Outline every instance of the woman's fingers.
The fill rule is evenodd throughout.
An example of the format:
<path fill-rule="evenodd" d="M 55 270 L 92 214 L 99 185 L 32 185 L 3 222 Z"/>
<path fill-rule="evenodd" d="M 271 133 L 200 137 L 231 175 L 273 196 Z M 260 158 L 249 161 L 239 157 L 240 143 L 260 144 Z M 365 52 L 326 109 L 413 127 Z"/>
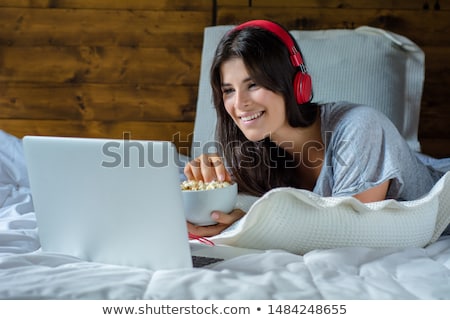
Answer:
<path fill-rule="evenodd" d="M 189 232 L 197 236 L 204 237 L 210 237 L 216 235 L 220 233 L 227 228 L 225 227 L 227 226 L 219 225 L 219 224 L 208 226 L 200 226 L 194 225 L 188 222 L 187 224 Z"/>
<path fill-rule="evenodd" d="M 231 178 L 224 165 L 222 158 L 216 154 L 202 154 L 202 155 L 193 160 L 188 163 L 184 169 L 184 173 L 188 180 L 194 180 L 208 182 L 215 180 L 216 181 L 231 181 Z"/>
<path fill-rule="evenodd" d="M 236 221 L 243 217 L 246 213 L 240 209 L 234 209 L 233 211 L 228 214 L 218 211 L 214 211 L 211 215 L 212 219 L 218 223 L 219 224 L 227 225 L 228 226 L 232 224 Z"/>
<path fill-rule="evenodd" d="M 227 214 L 219 211 L 214 211 L 211 215 L 212 219 L 219 223 L 214 225 L 206 226 L 199 226 L 192 224 L 188 222 L 187 224 L 189 232 L 198 236 L 205 237 L 209 237 L 214 236 L 220 233 L 227 228 L 236 221 L 243 217 L 245 214 L 245 212 L 239 209 L 234 209 L 231 213 Z"/>
<path fill-rule="evenodd" d="M 225 168 L 222 158 L 215 154 L 207 155 L 209 154 L 205 154 L 201 156 L 201 171 L 206 183 L 214 180 L 217 181 L 230 181 L 230 178 Z"/>
<path fill-rule="evenodd" d="M 184 169 L 184 173 L 187 179 L 190 180 L 198 180 L 196 181 L 202 180 L 201 168 L 200 163 L 200 159 L 197 158 L 187 163 Z"/>

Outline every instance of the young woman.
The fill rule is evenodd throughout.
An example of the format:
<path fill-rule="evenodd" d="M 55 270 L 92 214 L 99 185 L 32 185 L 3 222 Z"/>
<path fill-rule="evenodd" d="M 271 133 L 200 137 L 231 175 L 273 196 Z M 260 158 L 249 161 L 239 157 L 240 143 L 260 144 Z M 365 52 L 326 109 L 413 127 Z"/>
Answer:
<path fill-rule="evenodd" d="M 237 26 L 225 35 L 217 47 L 211 69 L 211 81 L 214 102 L 218 117 L 217 134 L 218 141 L 223 148 L 223 154 L 205 154 L 190 162 L 185 168 L 184 173 L 188 179 L 208 181 L 215 180 L 233 180 L 238 183 L 240 191 L 253 195 L 260 196 L 271 189 L 286 186 L 310 190 L 323 196 L 353 196 L 363 202 L 372 202 L 386 199 L 409 200 L 416 199 L 428 192 L 443 174 L 424 165 L 410 148 L 389 119 L 371 107 L 344 102 L 317 104 L 311 102 L 312 96 L 311 80 L 306 70 L 298 45 L 286 30 L 274 22 L 263 20 L 253 20 Z M 239 209 L 228 214 L 213 211 L 212 216 L 219 224 L 212 226 L 200 227 L 189 224 L 189 231 L 202 236 L 211 236 L 219 233 L 246 214 Z"/>

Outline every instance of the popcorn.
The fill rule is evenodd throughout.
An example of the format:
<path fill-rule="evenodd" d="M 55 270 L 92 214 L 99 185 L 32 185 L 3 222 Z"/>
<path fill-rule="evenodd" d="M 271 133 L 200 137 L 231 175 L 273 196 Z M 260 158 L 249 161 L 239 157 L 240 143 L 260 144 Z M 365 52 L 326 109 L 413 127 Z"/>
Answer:
<path fill-rule="evenodd" d="M 227 187 L 231 185 L 230 182 L 224 181 L 223 182 L 215 181 L 207 182 L 191 180 L 188 180 L 184 181 L 180 184 L 181 190 L 186 191 L 210 190 L 214 189 L 223 188 Z"/>

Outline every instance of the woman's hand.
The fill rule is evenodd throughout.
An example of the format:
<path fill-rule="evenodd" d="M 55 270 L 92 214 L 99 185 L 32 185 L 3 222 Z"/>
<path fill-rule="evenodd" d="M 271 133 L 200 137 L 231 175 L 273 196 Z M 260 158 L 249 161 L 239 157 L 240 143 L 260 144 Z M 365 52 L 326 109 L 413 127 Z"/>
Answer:
<path fill-rule="evenodd" d="M 223 160 L 218 154 L 202 154 L 202 155 L 189 162 L 184 169 L 184 173 L 188 180 L 193 180 L 206 182 L 217 181 L 227 181 L 231 182 L 231 178 L 224 165 Z"/>
<path fill-rule="evenodd" d="M 231 177 L 225 168 L 223 160 L 219 155 L 214 153 L 215 154 L 203 154 L 188 163 L 184 169 L 184 173 L 187 179 L 206 182 L 217 181 L 227 181 L 231 182 Z M 212 211 L 211 218 L 218 223 L 210 226 L 198 226 L 188 222 L 187 224 L 189 232 L 200 237 L 208 237 L 216 235 L 220 233 L 245 215 L 245 212 L 239 209 L 236 209 L 228 214 L 220 211 Z"/>
<path fill-rule="evenodd" d="M 216 235 L 220 233 L 245 215 L 245 212 L 240 209 L 234 209 L 231 213 L 227 214 L 223 212 L 217 211 L 213 211 L 211 215 L 212 219 L 216 221 L 218 224 L 207 226 L 199 226 L 192 224 L 188 222 L 187 224 L 189 232 L 195 235 L 202 237 L 210 237 Z"/>

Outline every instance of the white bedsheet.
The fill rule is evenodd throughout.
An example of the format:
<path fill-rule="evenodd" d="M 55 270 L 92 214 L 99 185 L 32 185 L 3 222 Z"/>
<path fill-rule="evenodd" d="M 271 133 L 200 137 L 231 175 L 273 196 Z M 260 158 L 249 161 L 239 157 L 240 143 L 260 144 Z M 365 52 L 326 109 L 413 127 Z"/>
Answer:
<path fill-rule="evenodd" d="M 217 264 L 209 268 L 155 271 L 87 262 L 73 257 L 41 252 L 34 213 L 20 149 L 20 141 L 0 131 L 0 299 L 450 299 L 450 237 L 444 236 L 425 248 L 389 249 L 373 249 L 361 247 L 352 247 L 324 250 L 314 250 L 302 256 L 279 250 L 271 250 L 237 258 Z"/>

